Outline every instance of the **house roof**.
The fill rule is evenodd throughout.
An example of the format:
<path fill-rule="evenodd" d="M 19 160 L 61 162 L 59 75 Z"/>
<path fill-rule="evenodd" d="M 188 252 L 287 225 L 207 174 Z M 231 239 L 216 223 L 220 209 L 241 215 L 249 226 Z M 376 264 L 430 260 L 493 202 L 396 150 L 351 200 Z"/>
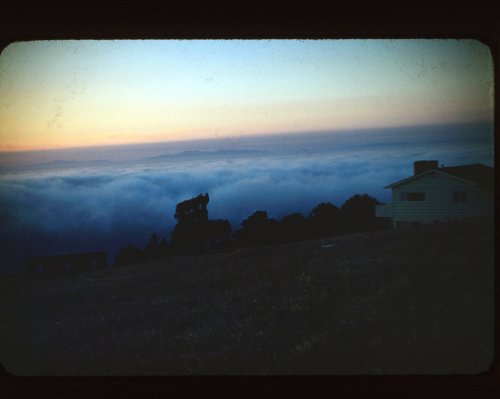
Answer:
<path fill-rule="evenodd" d="M 431 169 L 421 173 L 396 182 L 383 188 L 392 188 L 431 173 L 440 173 L 460 180 L 478 185 L 480 189 L 484 190 L 493 191 L 494 181 L 493 168 L 482 164 L 473 164 L 469 165 L 466 165 L 450 167 L 446 167 Z"/>
<path fill-rule="evenodd" d="M 440 168 L 439 170 L 451 175 L 458 177 L 464 180 L 470 181 L 474 183 L 479 185 L 480 187 L 493 189 L 494 181 L 494 172 L 493 168 L 482 164 L 474 164 L 470 165 Z"/>

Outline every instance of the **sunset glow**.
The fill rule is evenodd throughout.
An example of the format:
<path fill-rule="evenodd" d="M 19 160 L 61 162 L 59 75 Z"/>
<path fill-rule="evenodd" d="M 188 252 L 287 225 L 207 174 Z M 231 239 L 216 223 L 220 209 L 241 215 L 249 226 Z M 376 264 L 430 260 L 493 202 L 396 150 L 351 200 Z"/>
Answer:
<path fill-rule="evenodd" d="M 493 95 L 493 72 L 491 54 L 486 46 L 475 40 L 263 40 L 193 41 L 189 40 L 145 41 L 111 41 L 72 40 L 19 42 L 9 45 L 0 55 L 0 151 L 24 150 L 170 141 L 277 133 L 454 123 L 474 121 L 492 121 Z"/>

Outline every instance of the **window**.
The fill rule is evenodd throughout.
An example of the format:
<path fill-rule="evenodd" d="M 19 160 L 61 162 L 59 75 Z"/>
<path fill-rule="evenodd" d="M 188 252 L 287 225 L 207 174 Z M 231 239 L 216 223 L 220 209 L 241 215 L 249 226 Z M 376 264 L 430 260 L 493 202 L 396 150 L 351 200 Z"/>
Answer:
<path fill-rule="evenodd" d="M 462 202 L 462 203 L 467 201 L 467 192 L 461 191 L 455 191 L 457 192 L 453 192 L 453 202 Z"/>
<path fill-rule="evenodd" d="M 405 192 L 401 193 L 401 200 L 404 201 L 425 201 L 426 197 L 426 196 L 425 192 Z"/>
<path fill-rule="evenodd" d="M 408 193 L 408 201 L 425 201 L 425 193 L 423 192 L 412 192 Z"/>

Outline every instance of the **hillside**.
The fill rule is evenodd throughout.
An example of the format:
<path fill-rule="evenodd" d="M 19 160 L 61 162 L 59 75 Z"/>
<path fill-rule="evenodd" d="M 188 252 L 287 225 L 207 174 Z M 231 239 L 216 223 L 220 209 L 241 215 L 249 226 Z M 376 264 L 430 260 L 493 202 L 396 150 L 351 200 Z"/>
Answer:
<path fill-rule="evenodd" d="M 83 274 L 36 279 L 15 279 L 0 281 L 0 361 L 9 372 L 25 375 L 289 374 L 423 374 L 475 373 L 488 369 L 493 356 L 493 227 L 486 222 L 470 221 L 423 226 L 403 231 L 379 231 L 285 245 L 243 249 L 200 256 L 172 257 L 156 262 Z"/>

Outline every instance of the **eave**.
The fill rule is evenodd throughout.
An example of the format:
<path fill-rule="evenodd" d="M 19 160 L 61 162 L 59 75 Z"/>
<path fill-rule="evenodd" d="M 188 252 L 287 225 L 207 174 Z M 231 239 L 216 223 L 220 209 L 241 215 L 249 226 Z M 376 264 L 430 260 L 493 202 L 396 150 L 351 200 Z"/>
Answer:
<path fill-rule="evenodd" d="M 395 187 L 408 182 L 419 178 L 424 176 L 428 174 L 435 173 L 439 174 L 470 184 L 477 185 L 477 184 L 471 181 L 460 178 L 451 174 L 446 173 L 436 169 L 432 169 L 421 173 L 417 175 L 411 176 L 407 178 L 401 180 L 384 187 L 384 189 L 394 188 Z"/>

